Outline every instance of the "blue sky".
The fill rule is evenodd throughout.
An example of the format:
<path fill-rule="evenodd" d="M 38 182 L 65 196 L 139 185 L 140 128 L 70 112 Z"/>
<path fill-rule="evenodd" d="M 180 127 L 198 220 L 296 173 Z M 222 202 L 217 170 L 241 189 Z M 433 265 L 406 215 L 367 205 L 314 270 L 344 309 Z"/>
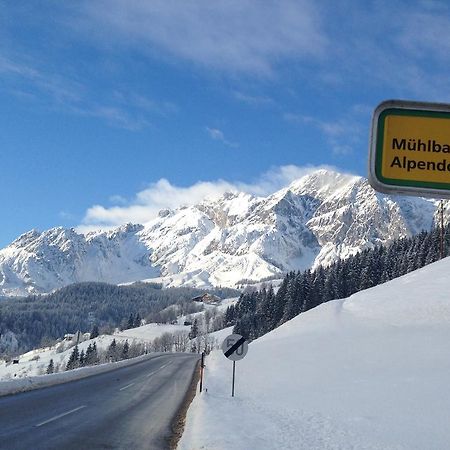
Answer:
<path fill-rule="evenodd" d="M 53 0 L 15 2 L 0 0 L 0 143 L 1 155 L 0 198 L 2 209 L 0 246 L 6 245 L 21 233 L 33 228 L 42 230 L 57 225 L 77 227 L 81 230 L 149 220 L 163 207 L 195 202 L 207 195 L 217 195 L 227 189 L 240 189 L 263 196 L 283 186 L 315 167 L 326 166 L 366 176 L 370 115 L 377 103 L 389 98 L 450 102 L 450 10 L 447 1 L 341 1 L 321 0 L 237 1 L 95 0 L 64 2 Z"/>

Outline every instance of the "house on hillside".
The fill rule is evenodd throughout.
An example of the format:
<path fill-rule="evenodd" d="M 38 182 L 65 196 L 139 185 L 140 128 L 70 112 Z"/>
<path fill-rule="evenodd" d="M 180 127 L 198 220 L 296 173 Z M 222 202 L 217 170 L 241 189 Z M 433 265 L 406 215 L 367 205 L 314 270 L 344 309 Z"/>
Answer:
<path fill-rule="evenodd" d="M 220 298 L 214 295 L 207 293 L 203 294 L 203 295 L 193 298 L 192 301 L 201 302 L 205 304 L 216 305 L 220 304 Z"/>

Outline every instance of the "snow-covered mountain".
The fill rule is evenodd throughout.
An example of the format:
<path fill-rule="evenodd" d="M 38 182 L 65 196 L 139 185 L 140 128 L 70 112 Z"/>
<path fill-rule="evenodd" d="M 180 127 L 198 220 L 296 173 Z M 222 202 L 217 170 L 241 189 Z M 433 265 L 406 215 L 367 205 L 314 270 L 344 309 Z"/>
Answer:
<path fill-rule="evenodd" d="M 159 217 L 143 225 L 126 225 L 111 231 L 98 231 L 80 235 L 74 229 L 54 228 L 41 233 L 34 230 L 22 235 L 6 248 L 0 250 L 0 295 L 18 295 L 30 293 L 44 293 L 74 282 L 93 280 L 120 283 L 151 279 L 162 281 L 167 285 L 234 286 L 281 276 L 287 271 L 306 268 L 329 263 L 340 257 L 345 257 L 362 249 L 400 237 L 414 234 L 431 228 L 436 210 L 436 202 L 422 198 L 386 196 L 375 192 L 364 178 L 325 170 L 319 170 L 294 182 L 289 186 L 267 197 L 257 197 L 243 193 L 226 193 L 220 199 L 208 200 L 193 206 L 160 211 Z"/>

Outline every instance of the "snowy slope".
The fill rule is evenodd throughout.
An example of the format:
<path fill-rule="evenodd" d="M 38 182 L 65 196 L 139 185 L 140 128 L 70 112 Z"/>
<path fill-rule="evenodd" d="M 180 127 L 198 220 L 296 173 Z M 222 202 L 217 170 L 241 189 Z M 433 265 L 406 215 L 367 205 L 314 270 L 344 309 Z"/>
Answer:
<path fill-rule="evenodd" d="M 114 283 L 134 281 L 155 276 L 160 272 L 150 265 L 148 249 L 136 237 L 142 226 L 129 224 L 112 231 L 90 233 L 86 235 L 78 234 L 74 229 L 54 228 L 41 233 L 33 230 L 19 237 L 11 245 L 0 251 L 0 292 L 5 295 L 24 295 L 28 293 L 47 293 L 75 282 L 90 281 L 100 281 Z"/>
<path fill-rule="evenodd" d="M 73 343 L 63 341 L 51 347 L 35 349 L 17 357 L 20 363 L 16 364 L 7 363 L 0 358 L 0 382 L 15 379 L 26 378 L 45 374 L 46 370 L 51 359 L 53 359 L 55 367 L 60 371 L 64 371 L 70 356 L 73 350 Z M 90 339 L 80 342 L 78 346 L 80 353 L 83 349 L 85 353 L 90 344 L 96 343 L 98 351 L 102 351 L 106 350 L 114 339 L 119 343 L 123 343 L 127 340 L 129 344 L 136 343 L 150 344 L 154 339 L 159 337 L 166 333 L 175 333 L 181 331 L 187 333 L 190 331 L 190 327 L 181 325 L 163 324 L 150 323 L 142 326 L 117 332 L 111 335 L 101 335 L 94 339 Z"/>
<path fill-rule="evenodd" d="M 431 228 L 436 208 L 435 202 L 421 198 L 385 196 L 375 192 L 364 178 L 323 170 L 319 170 L 294 182 L 289 186 L 265 198 L 241 193 L 227 193 L 217 200 L 206 200 L 197 205 L 170 210 L 162 210 L 157 218 L 143 225 L 125 225 L 113 231 L 80 234 L 72 229 L 55 228 L 44 232 L 29 231 L 0 252 L 0 295 L 18 295 L 30 293 L 45 293 L 74 282 L 85 281 L 100 281 L 120 283 L 152 279 L 169 286 L 184 285 L 206 286 L 219 285 L 232 287 L 273 278 L 280 278 L 284 273 L 330 263 L 339 257 L 345 257 L 361 249 Z"/>
<path fill-rule="evenodd" d="M 230 397 L 232 364 L 219 351 L 213 352 L 206 362 L 205 385 L 209 391 L 195 398 L 188 413 L 186 429 L 178 449 L 260 449 L 368 449 L 441 450 L 448 449 L 450 440 L 448 375 L 450 371 L 450 303 L 448 293 L 450 286 L 450 259 L 443 260 L 382 285 L 354 295 L 347 299 L 329 302 L 297 317 L 250 344 L 247 358 L 237 363 L 236 398 Z"/>

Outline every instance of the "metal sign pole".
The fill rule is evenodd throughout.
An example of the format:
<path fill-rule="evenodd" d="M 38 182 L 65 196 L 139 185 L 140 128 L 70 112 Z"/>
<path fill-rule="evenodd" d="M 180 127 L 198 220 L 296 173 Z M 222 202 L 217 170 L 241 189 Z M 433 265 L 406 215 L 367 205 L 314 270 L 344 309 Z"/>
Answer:
<path fill-rule="evenodd" d="M 235 383 L 235 361 L 233 361 L 233 368 L 232 385 L 232 397 L 234 397 Z"/>
<path fill-rule="evenodd" d="M 440 259 L 444 258 L 444 203 L 442 199 L 440 202 Z"/>
<path fill-rule="evenodd" d="M 204 361 L 204 352 L 202 352 L 201 361 L 200 384 L 200 392 L 202 392 L 203 383 L 203 379 Z"/>

